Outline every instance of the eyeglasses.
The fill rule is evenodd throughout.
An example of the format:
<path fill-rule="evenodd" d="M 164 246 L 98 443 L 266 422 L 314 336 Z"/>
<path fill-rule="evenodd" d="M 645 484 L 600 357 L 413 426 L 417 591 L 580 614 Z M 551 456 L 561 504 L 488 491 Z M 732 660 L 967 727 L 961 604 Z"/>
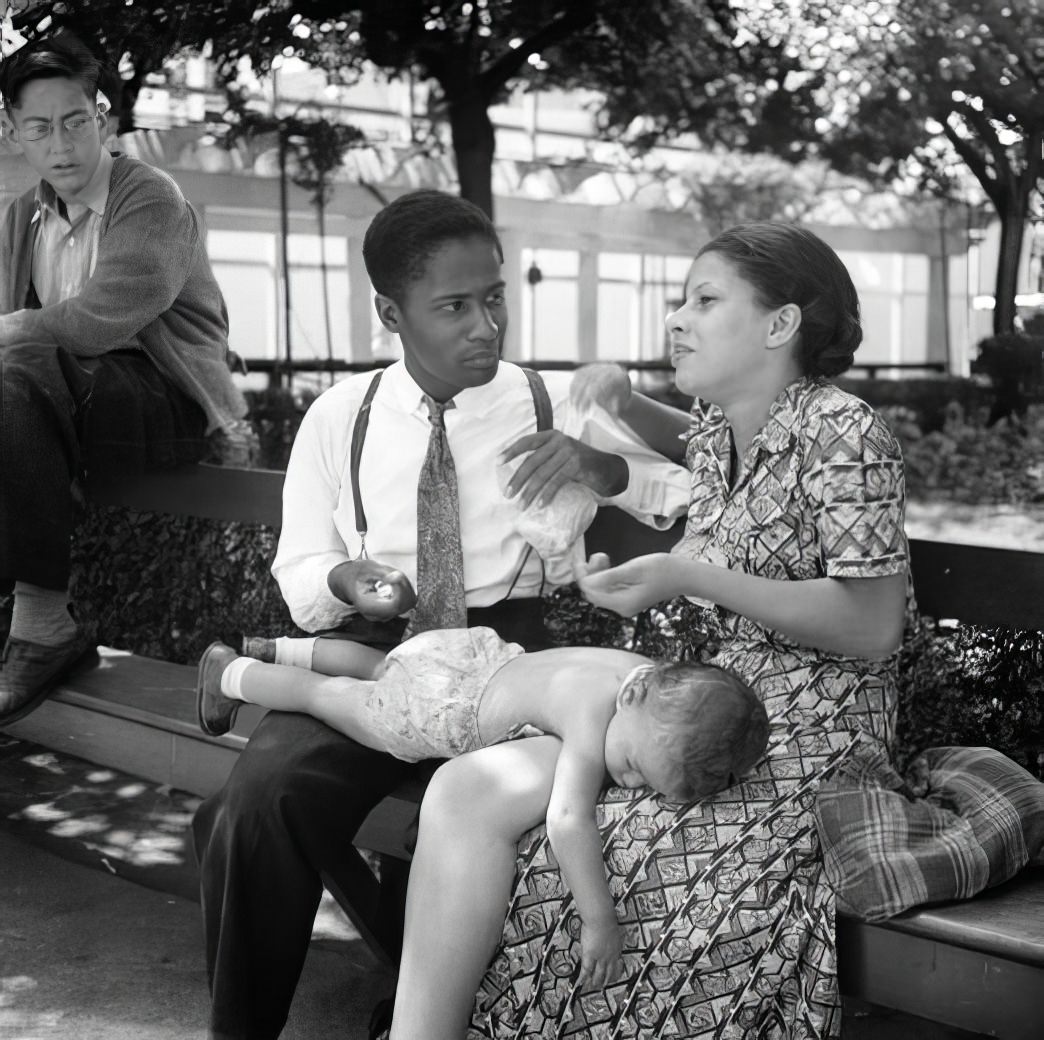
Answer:
<path fill-rule="evenodd" d="M 77 114 L 59 121 L 70 139 L 77 140 L 85 138 L 90 132 L 95 123 L 97 117 L 93 116 Z M 18 134 L 21 140 L 31 142 L 41 141 L 49 137 L 52 132 L 54 124 L 47 122 L 31 122 L 18 129 Z"/>

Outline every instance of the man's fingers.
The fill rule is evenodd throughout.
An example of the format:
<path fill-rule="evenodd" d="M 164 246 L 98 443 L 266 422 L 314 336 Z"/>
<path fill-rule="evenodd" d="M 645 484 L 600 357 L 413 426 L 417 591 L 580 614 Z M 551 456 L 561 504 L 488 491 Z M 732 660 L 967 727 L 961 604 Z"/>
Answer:
<path fill-rule="evenodd" d="M 504 463 L 508 462 L 522 454 L 533 451 L 542 445 L 555 431 L 541 431 L 536 433 L 524 435 L 502 450 L 498 458 L 498 462 Z"/>
<path fill-rule="evenodd" d="M 520 465 L 508 487 L 509 494 L 519 494 L 523 509 L 538 500 L 543 505 L 551 501 L 559 489 L 568 479 L 566 468 L 569 456 L 563 452 L 556 452 L 548 457 L 541 458 L 535 453 Z"/>

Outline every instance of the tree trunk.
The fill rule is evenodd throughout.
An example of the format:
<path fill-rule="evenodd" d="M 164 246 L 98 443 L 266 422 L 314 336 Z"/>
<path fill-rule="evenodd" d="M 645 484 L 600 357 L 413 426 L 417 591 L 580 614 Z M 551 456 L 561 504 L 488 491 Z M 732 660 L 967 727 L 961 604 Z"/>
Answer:
<path fill-rule="evenodd" d="M 1028 199 L 1024 193 L 1011 192 L 1005 200 L 1005 205 L 997 208 L 1001 226 L 998 264 L 994 298 L 993 327 L 994 335 L 1014 332 L 1016 312 L 1015 300 L 1019 267 L 1028 211 Z"/>
<path fill-rule="evenodd" d="M 462 197 L 476 204 L 493 219 L 492 168 L 495 149 L 495 133 L 488 109 L 488 99 L 474 91 L 462 97 L 447 100 L 452 142 Z"/>

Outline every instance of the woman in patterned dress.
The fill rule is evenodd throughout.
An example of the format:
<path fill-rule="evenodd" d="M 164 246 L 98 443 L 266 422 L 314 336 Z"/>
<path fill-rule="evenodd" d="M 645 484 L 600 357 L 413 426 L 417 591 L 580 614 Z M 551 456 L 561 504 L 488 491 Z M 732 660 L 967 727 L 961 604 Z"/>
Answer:
<path fill-rule="evenodd" d="M 841 1022 L 834 953 L 834 901 L 824 877 L 812 812 L 817 783 L 848 758 L 887 747 L 893 731 L 895 654 L 901 639 L 908 582 L 902 463 L 895 439 L 868 405 L 824 381 L 848 368 L 861 337 L 857 294 L 841 259 L 817 237 L 792 225 L 764 223 L 733 227 L 700 250 L 687 278 L 685 302 L 667 318 L 678 388 L 696 398 L 683 440 L 672 412 L 631 394 L 625 376 L 587 381 L 588 392 L 617 411 L 655 447 L 686 459 L 693 475 L 686 534 L 671 553 L 640 557 L 613 568 L 593 557 L 578 579 L 588 599 L 627 616 L 677 595 L 705 602 L 716 648 L 710 659 L 739 673 L 763 698 L 771 724 L 770 750 L 744 783 L 680 811 L 654 796 L 610 789 L 600 809 L 608 878 L 625 932 L 625 977 L 601 990 L 580 994 L 574 980 L 577 924 L 541 827 L 519 838 L 542 819 L 557 749 L 553 738 L 534 738 L 465 755 L 439 770 L 425 798 L 411 877 L 404 951 L 391 1036 L 460 1038 L 471 1013 L 470 1037 L 625 1037 L 836 1038 Z"/>

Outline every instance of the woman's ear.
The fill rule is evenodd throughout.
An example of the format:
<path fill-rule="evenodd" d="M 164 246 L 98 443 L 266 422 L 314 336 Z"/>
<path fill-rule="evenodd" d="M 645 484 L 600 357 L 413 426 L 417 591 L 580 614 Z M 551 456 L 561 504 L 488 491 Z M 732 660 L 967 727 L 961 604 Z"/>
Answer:
<path fill-rule="evenodd" d="M 376 294 L 374 301 L 376 312 L 384 328 L 396 335 L 399 331 L 399 312 L 397 304 L 390 297 L 380 294 Z"/>
<path fill-rule="evenodd" d="M 776 349 L 790 343 L 799 332 L 802 320 L 801 308 L 797 304 L 789 303 L 779 309 L 770 327 L 767 345 L 769 349 Z"/>

